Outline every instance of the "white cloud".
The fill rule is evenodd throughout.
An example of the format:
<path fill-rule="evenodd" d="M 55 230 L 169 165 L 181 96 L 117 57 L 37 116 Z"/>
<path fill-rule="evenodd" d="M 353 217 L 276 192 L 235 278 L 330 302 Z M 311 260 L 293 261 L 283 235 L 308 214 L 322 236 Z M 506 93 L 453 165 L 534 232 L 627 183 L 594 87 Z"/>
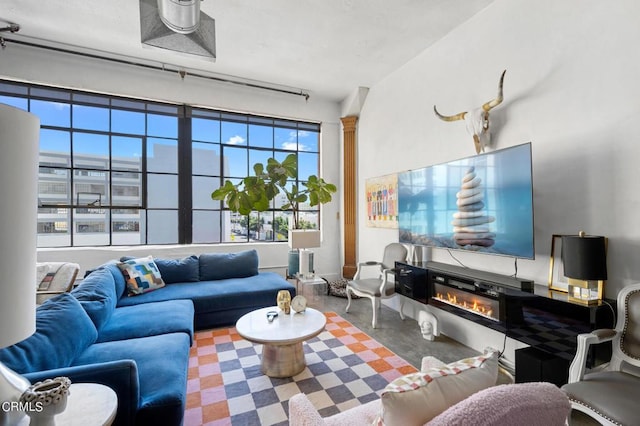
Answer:
<path fill-rule="evenodd" d="M 246 139 L 238 135 L 237 135 L 230 137 L 228 141 L 226 143 L 233 145 L 240 145 L 245 143 L 246 141 Z"/>
<path fill-rule="evenodd" d="M 298 137 L 301 138 L 302 138 L 310 136 L 311 133 L 309 131 L 301 130 L 299 131 L 298 132 Z"/>
<path fill-rule="evenodd" d="M 59 110 L 66 110 L 70 109 L 70 104 L 64 103 L 53 102 L 49 102 L 49 104 L 53 106 L 54 109 Z"/>
<path fill-rule="evenodd" d="M 291 150 L 295 150 L 297 147 L 297 145 L 295 141 L 286 141 L 288 142 L 283 142 L 281 145 L 283 149 Z"/>

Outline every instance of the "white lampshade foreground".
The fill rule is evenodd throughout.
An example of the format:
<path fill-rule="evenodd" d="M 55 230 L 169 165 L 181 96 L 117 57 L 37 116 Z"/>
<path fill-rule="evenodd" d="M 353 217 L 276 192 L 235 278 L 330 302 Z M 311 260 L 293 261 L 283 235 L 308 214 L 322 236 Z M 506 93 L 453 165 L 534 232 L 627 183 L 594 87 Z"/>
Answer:
<path fill-rule="evenodd" d="M 35 332 L 36 284 L 37 235 L 37 194 L 39 139 L 40 121 L 38 117 L 28 112 L 0 103 L 0 271 L 0 348 L 7 347 L 25 339 Z"/>
<path fill-rule="evenodd" d="M 320 247 L 321 243 L 320 238 L 320 230 L 289 230 L 288 241 L 289 246 L 293 249 L 300 249 L 309 248 Z"/>

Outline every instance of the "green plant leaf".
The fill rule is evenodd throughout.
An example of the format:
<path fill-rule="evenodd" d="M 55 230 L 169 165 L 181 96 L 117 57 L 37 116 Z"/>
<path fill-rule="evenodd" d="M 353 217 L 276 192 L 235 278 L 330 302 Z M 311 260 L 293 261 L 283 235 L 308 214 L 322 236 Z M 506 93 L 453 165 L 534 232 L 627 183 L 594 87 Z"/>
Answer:
<path fill-rule="evenodd" d="M 292 178 L 296 178 L 297 176 L 297 156 L 294 154 L 289 154 L 281 164 L 282 166 L 287 172 L 288 177 Z"/>
<path fill-rule="evenodd" d="M 253 208 L 253 204 L 248 194 L 244 192 L 239 192 L 237 195 L 237 204 L 238 208 L 237 209 L 240 214 L 245 215 L 249 215 Z"/>
<path fill-rule="evenodd" d="M 253 165 L 255 176 L 246 176 L 238 185 L 227 180 L 223 186 L 212 192 L 211 197 L 216 200 L 224 200 L 230 210 L 246 216 L 253 211 L 264 211 L 269 209 L 272 201 L 278 194 L 283 193 L 287 200 L 282 206 L 282 210 L 291 210 L 296 220 L 300 204 L 309 201 L 312 206 L 332 201 L 331 194 L 337 191 L 337 187 L 314 175 L 309 176 L 306 181 L 302 181 L 302 188 L 295 184 L 287 188 L 290 181 L 297 179 L 297 154 L 288 154 L 281 163 L 274 158 L 269 158 L 266 163 L 266 168 L 263 163 L 257 163 Z M 305 225 L 298 222 L 299 227 Z"/>

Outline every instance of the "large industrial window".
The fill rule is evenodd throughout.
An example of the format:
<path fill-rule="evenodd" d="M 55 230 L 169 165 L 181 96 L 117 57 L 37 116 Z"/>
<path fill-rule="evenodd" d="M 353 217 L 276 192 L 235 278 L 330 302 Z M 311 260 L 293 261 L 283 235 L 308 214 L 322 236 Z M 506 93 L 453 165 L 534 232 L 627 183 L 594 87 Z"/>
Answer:
<path fill-rule="evenodd" d="M 281 160 L 292 152 L 298 155 L 298 175 L 303 178 L 318 173 L 320 124 L 311 123 L 125 98 L 5 81 L 0 81 L 0 102 L 32 112 L 41 119 L 39 173 L 38 247 L 50 247 L 278 241 L 286 240 L 289 212 L 281 211 L 282 199 L 276 199 L 268 212 L 252 213 L 250 217 L 236 216 L 209 195 L 229 178 L 236 182 L 253 172 L 253 164 L 274 157 Z M 309 228 L 318 228 L 320 210 L 308 207 L 300 209 L 302 225 Z"/>

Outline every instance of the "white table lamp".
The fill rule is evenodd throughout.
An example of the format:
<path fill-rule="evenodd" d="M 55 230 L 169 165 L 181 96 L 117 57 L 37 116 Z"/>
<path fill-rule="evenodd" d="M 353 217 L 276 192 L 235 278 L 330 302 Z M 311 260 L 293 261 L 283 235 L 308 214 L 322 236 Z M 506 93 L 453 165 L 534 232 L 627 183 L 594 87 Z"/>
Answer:
<path fill-rule="evenodd" d="M 0 273 L 3 277 L 0 281 L 0 348 L 8 347 L 25 339 L 35 332 L 36 287 L 37 207 L 37 194 L 39 138 L 40 122 L 38 116 L 0 103 L 0 183 L 0 236 Z M 17 402 L 21 394 L 30 384 L 27 380 L 0 363 L 0 403 Z M 13 424 L 25 413 L 11 410 L 0 410 L 0 425 Z"/>
<path fill-rule="evenodd" d="M 299 274 L 303 277 L 308 277 L 311 275 L 310 266 L 310 259 L 309 261 L 312 252 L 307 248 L 320 247 L 320 231 L 316 230 L 289 230 L 289 234 L 288 238 L 290 248 L 299 250 Z"/>

